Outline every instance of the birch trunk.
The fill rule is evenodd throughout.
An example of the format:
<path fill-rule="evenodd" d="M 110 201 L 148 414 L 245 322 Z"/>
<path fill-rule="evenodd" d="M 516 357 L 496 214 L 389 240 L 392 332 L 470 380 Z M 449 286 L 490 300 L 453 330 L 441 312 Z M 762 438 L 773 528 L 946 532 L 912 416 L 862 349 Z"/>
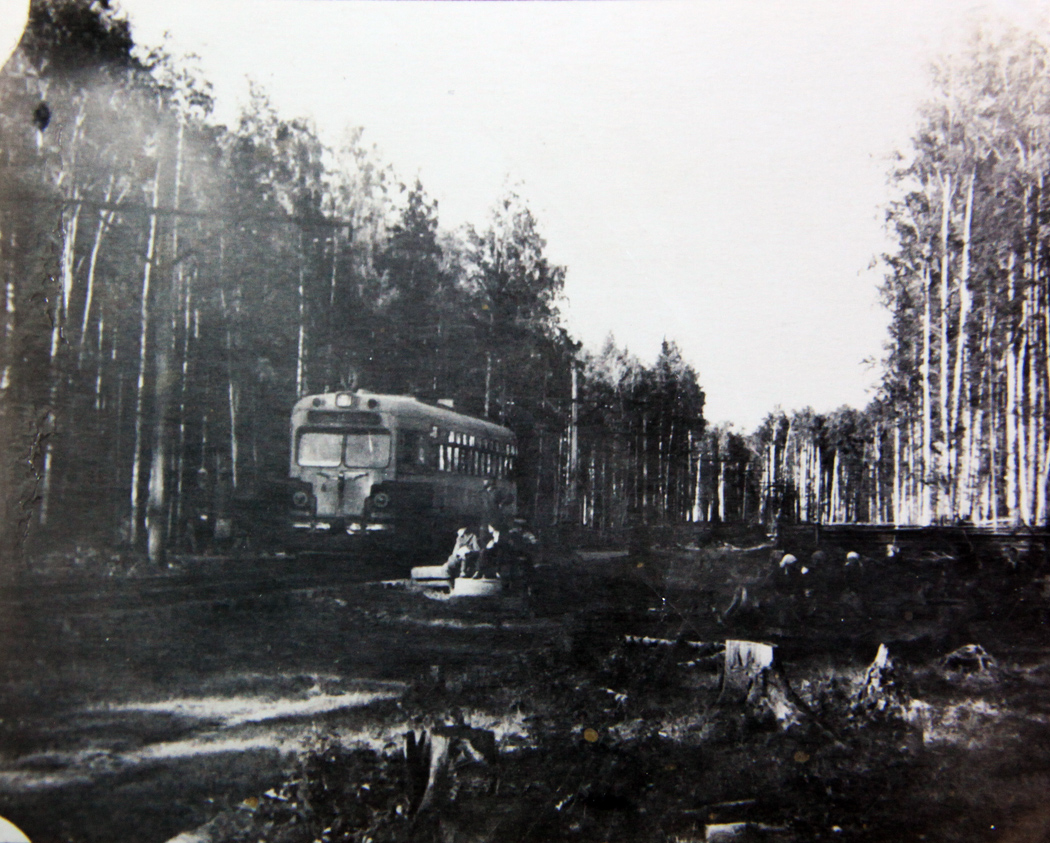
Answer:
<path fill-rule="evenodd" d="M 703 520 L 702 501 L 702 458 L 699 451 L 699 443 L 693 440 L 693 435 L 691 431 L 690 436 L 690 454 L 695 453 L 695 477 L 693 495 L 693 501 L 692 520 L 694 523 Z"/>
<path fill-rule="evenodd" d="M 900 422 L 894 425 L 894 461 L 893 484 L 892 519 L 894 524 L 900 524 L 902 519 L 901 500 L 902 493 L 901 480 L 901 443 Z"/>
<path fill-rule="evenodd" d="M 814 470 L 814 507 L 818 523 L 826 523 L 825 510 L 824 471 L 822 453 L 820 449 L 814 443 L 814 455 L 815 459 Z"/>
<path fill-rule="evenodd" d="M 837 448 L 832 453 L 832 460 L 830 473 L 831 477 L 831 490 L 830 495 L 829 518 L 829 523 L 837 523 L 841 520 L 840 513 L 840 505 L 841 487 L 839 477 L 839 462 Z"/>
<path fill-rule="evenodd" d="M 305 301 L 305 277 L 303 245 L 303 236 L 301 230 L 299 235 L 298 274 L 298 326 L 297 349 L 296 384 L 296 398 L 302 397 L 306 393 L 305 376 L 305 342 L 306 324 Z"/>
<path fill-rule="evenodd" d="M 577 520 L 575 511 L 579 487 L 579 445 L 578 428 L 579 406 L 579 375 L 578 368 L 574 363 L 571 368 L 571 404 L 568 437 L 568 451 L 566 485 L 566 508 L 571 519 Z"/>
<path fill-rule="evenodd" d="M 796 506 L 795 511 L 796 519 L 804 519 L 804 513 L 806 491 L 804 477 L 806 453 L 803 443 L 796 437 L 793 451 L 795 460 L 792 473 L 792 479 L 796 493 Z"/>
<path fill-rule="evenodd" d="M 140 490 L 144 447 L 143 434 L 145 407 L 145 386 L 147 365 L 149 357 L 149 325 L 151 314 L 150 300 L 151 275 L 154 259 L 157 228 L 157 210 L 158 206 L 160 165 L 159 159 L 156 164 L 152 190 L 152 200 L 146 253 L 144 263 L 141 294 L 139 356 L 134 421 L 134 440 L 131 478 L 129 540 L 133 546 L 138 543 L 141 514 Z"/>
<path fill-rule="evenodd" d="M 967 432 L 963 457 L 963 467 L 965 475 L 965 481 L 962 498 L 960 502 L 960 513 L 962 517 L 977 521 L 981 520 L 980 513 L 974 514 L 974 502 L 977 497 L 977 484 L 979 479 L 981 457 L 980 448 L 984 432 L 982 414 L 969 406 L 967 414 Z"/>
<path fill-rule="evenodd" d="M 967 376 L 965 361 L 967 349 L 967 325 L 972 302 L 970 287 L 970 268 L 975 172 L 971 170 L 966 191 L 962 237 L 962 249 L 957 287 L 959 296 L 959 305 L 951 405 L 951 419 L 955 427 L 956 444 L 961 438 L 966 443 L 970 421 L 968 417 L 966 425 L 960 426 L 960 405 L 964 380 Z M 968 453 L 960 454 L 957 447 L 951 450 L 955 455 L 955 482 L 953 498 L 953 510 L 956 515 L 968 515 L 969 502 L 960 499 L 968 498 L 967 489 L 969 478 Z"/>
<path fill-rule="evenodd" d="M 94 391 L 94 410 L 99 414 L 107 405 L 103 389 L 103 376 L 105 360 L 105 353 L 104 349 L 106 336 L 106 327 L 104 315 L 100 308 L 97 327 L 98 335 L 96 353 L 97 354 Z M 116 328 L 109 329 L 110 336 L 110 357 L 114 362 L 116 358 Z M 121 421 L 118 415 L 116 423 L 119 428 Z"/>
<path fill-rule="evenodd" d="M 1029 465 L 1027 403 L 1027 368 L 1029 349 L 1027 330 L 1027 295 L 1022 291 L 1023 315 L 1019 333 L 1020 346 L 1017 352 L 1017 360 L 1015 368 L 1015 388 L 1017 393 L 1015 397 L 1016 431 L 1018 508 L 1016 514 L 1016 519 L 1023 524 L 1030 524 L 1029 499 L 1030 486 L 1029 481 Z"/>
<path fill-rule="evenodd" d="M 491 400 L 492 368 L 492 356 L 491 351 L 486 351 L 485 362 L 484 410 L 484 415 L 486 419 L 491 418 Z"/>
<path fill-rule="evenodd" d="M 646 524 L 649 520 L 650 508 L 651 502 L 649 480 L 649 449 L 648 426 L 648 418 L 643 415 L 641 461 L 642 459 L 642 501 L 643 519 Z"/>
<path fill-rule="evenodd" d="M 1047 422 L 1047 417 L 1050 413 L 1050 274 L 1045 270 L 1042 275 L 1042 285 L 1039 294 L 1040 307 L 1042 312 L 1041 328 L 1042 340 L 1039 357 L 1042 367 L 1041 390 L 1041 409 L 1039 413 L 1041 455 L 1037 490 L 1035 523 L 1041 526 L 1048 525 L 1048 482 L 1050 482 L 1050 442 L 1048 438 L 1050 427 Z"/>
<path fill-rule="evenodd" d="M 881 524 L 883 517 L 883 508 L 880 479 L 881 449 L 881 439 L 879 427 L 876 423 L 874 431 L 873 446 L 873 457 L 872 476 L 874 487 L 874 515 L 869 511 L 868 521 L 874 521 Z"/>
<path fill-rule="evenodd" d="M 989 378 L 993 388 L 989 398 L 989 411 L 990 415 L 989 426 L 990 435 L 989 440 L 992 444 L 992 448 L 989 458 L 990 462 L 989 475 L 989 490 L 991 519 L 994 524 L 999 520 L 999 480 L 1002 468 L 1002 452 L 999 448 L 999 433 L 1003 426 L 1000 416 L 1000 401 L 995 394 L 994 388 L 995 382 L 990 373 Z"/>
<path fill-rule="evenodd" d="M 1035 318 L 1035 303 L 1030 301 L 1036 289 L 1033 284 L 1029 289 L 1029 299 L 1026 329 L 1026 358 L 1027 373 L 1025 394 L 1026 436 L 1026 471 L 1024 477 L 1024 505 L 1025 523 L 1031 525 L 1035 523 L 1036 496 L 1040 468 L 1039 449 L 1039 441 L 1041 434 L 1038 407 L 1038 354 L 1039 350 L 1037 322 Z"/>
<path fill-rule="evenodd" d="M 995 387 L 996 381 L 996 365 L 992 353 L 995 330 L 995 309 L 987 302 L 984 307 L 981 351 L 983 367 L 979 408 L 979 422 L 982 434 L 976 436 L 974 447 L 977 453 L 977 475 L 976 482 L 980 490 L 974 493 L 979 497 L 980 515 L 983 520 L 995 520 L 993 500 L 997 494 L 998 482 L 998 439 L 1000 431 L 996 415 L 997 399 Z"/>
<path fill-rule="evenodd" d="M 106 212 L 100 212 L 97 226 L 89 260 L 89 265 L 86 283 L 85 301 L 78 343 L 78 354 L 77 363 L 79 369 L 83 364 L 89 323 L 93 302 L 94 284 L 96 273 L 98 255 L 100 250 L 103 232 L 106 225 Z"/>
<path fill-rule="evenodd" d="M 1017 341 L 1016 330 L 1011 316 L 1006 333 L 1006 350 L 1005 420 L 1006 428 L 1005 436 L 1006 466 L 1006 506 L 1009 517 L 1016 522 L 1019 510 L 1018 471 L 1017 378 L 1018 358 L 1016 346 Z M 1012 252 L 1010 256 L 1009 275 L 1008 300 L 1012 306 L 1016 296 L 1016 258 Z"/>
<path fill-rule="evenodd" d="M 114 210 L 100 210 L 98 222 L 90 255 L 88 272 L 86 282 L 85 299 L 78 345 L 78 368 L 82 366 L 90 318 L 94 300 L 94 290 L 98 258 L 103 237 L 106 230 L 112 223 L 116 215 Z M 112 194 L 115 178 L 112 173 L 104 195 L 104 202 L 108 204 L 113 199 Z M 119 203 L 127 193 L 128 186 L 125 186 L 114 200 Z"/>
<path fill-rule="evenodd" d="M 62 229 L 63 244 L 60 262 L 61 294 L 61 306 L 56 308 L 55 318 L 52 328 L 51 359 L 54 360 L 57 355 L 59 345 L 64 337 L 64 328 L 69 315 L 70 302 L 75 281 L 74 268 L 76 244 L 81 208 L 79 203 L 73 206 L 72 215 L 64 218 Z M 79 191 L 74 190 L 73 199 L 79 199 Z"/>
<path fill-rule="evenodd" d="M 11 380 L 11 362 L 13 358 L 13 343 L 16 311 L 15 290 L 15 285 L 13 280 L 9 278 L 5 285 L 5 296 L 3 342 L 3 354 L 1 359 L 5 361 L 3 367 L 0 371 L 0 394 L 10 388 Z"/>
<path fill-rule="evenodd" d="M 227 394 L 229 433 L 230 479 L 231 488 L 236 490 L 238 479 L 238 453 L 239 449 L 237 431 L 238 392 L 234 377 L 232 331 L 230 323 L 231 319 L 227 303 L 224 289 L 220 289 L 220 305 L 225 325 L 225 334 L 227 365 Z M 220 482 L 218 476 L 215 481 Z"/>
<path fill-rule="evenodd" d="M 60 386 L 63 376 L 58 358 L 64 338 L 64 327 L 68 318 L 69 304 L 74 283 L 76 242 L 81 204 L 73 205 L 72 213 L 62 218 L 62 249 L 60 259 L 60 286 L 61 296 L 54 309 L 49 354 L 50 364 L 49 405 L 46 416 L 49 433 L 44 443 L 44 457 L 40 484 L 38 518 L 40 525 L 46 525 L 49 515 L 53 479 L 54 447 L 54 430 L 57 420 Z M 74 199 L 78 198 L 78 190 L 74 184 L 73 193 Z"/>
<path fill-rule="evenodd" d="M 921 510 L 921 520 L 923 524 L 930 524 L 933 518 L 933 487 L 936 470 L 933 461 L 932 436 L 932 395 L 931 380 L 932 334 L 930 288 L 931 283 L 928 267 L 923 268 L 923 306 L 922 329 L 923 338 L 922 361 L 920 365 L 922 412 L 922 433 L 921 437 L 922 457 L 921 491 L 922 495 Z"/>
<path fill-rule="evenodd" d="M 239 447 L 237 429 L 238 403 L 239 405 L 238 391 L 231 372 L 228 381 L 228 400 L 230 435 L 230 492 L 235 491 L 238 486 L 238 469 Z"/>
<path fill-rule="evenodd" d="M 173 199 L 174 210 L 171 239 L 171 255 L 175 262 L 170 283 L 159 285 L 157 292 L 158 331 L 155 344 L 154 411 L 154 432 L 152 456 L 149 480 L 146 523 L 148 556 L 151 563 L 158 566 L 164 564 L 170 521 L 168 509 L 169 427 L 169 415 L 173 382 L 171 363 L 175 340 L 174 321 L 176 312 L 172 292 L 181 290 L 183 265 L 179 258 L 179 218 L 183 157 L 184 123 L 180 120 L 177 134 Z"/>
<path fill-rule="evenodd" d="M 938 493 L 936 497 L 935 510 L 937 516 L 948 515 L 947 490 L 951 488 L 952 448 L 951 427 L 954 421 L 950 416 L 949 397 L 951 386 L 949 365 L 950 351 L 948 328 L 950 313 L 950 256 L 949 245 L 951 204 L 953 200 L 953 185 L 950 173 L 942 176 L 942 206 L 940 235 L 941 249 L 939 288 L 939 313 L 938 327 L 940 352 L 939 359 L 938 407 L 940 418 L 940 431 L 942 447 L 939 469 L 937 473 Z M 942 487 L 942 473 L 944 483 Z"/>
<path fill-rule="evenodd" d="M 185 457 L 186 443 L 186 423 L 187 411 L 186 402 L 187 390 L 190 380 L 190 366 L 192 295 L 193 290 L 192 285 L 193 276 L 187 277 L 184 289 L 182 312 L 183 316 L 178 413 L 179 426 L 176 447 L 176 455 L 174 523 L 169 528 L 177 531 L 182 523 L 184 494 Z"/>

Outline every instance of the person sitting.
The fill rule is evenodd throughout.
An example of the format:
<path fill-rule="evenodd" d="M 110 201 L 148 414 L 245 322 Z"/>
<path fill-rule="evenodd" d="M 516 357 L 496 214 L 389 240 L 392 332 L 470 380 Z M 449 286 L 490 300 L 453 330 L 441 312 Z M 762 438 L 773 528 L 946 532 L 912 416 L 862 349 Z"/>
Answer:
<path fill-rule="evenodd" d="M 476 564 L 472 574 L 473 578 L 484 579 L 499 578 L 499 559 L 502 548 L 500 545 L 501 533 L 497 528 L 490 524 L 485 524 L 480 528 L 478 541 L 480 546 Z"/>
<path fill-rule="evenodd" d="M 474 576 L 478 568 L 478 562 L 481 550 L 478 535 L 475 529 L 465 526 L 458 529 L 454 547 L 443 568 L 446 577 L 450 579 Z"/>

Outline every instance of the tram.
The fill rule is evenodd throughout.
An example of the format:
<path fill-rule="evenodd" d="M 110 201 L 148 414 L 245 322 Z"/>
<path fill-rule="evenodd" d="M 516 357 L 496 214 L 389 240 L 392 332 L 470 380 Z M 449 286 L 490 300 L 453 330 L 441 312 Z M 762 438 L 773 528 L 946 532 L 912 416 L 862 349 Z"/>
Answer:
<path fill-rule="evenodd" d="M 448 406 L 427 403 L 413 397 L 345 391 L 304 396 L 294 405 L 291 415 L 291 450 L 289 488 L 289 526 L 294 544 L 308 547 L 345 546 L 363 537 L 391 539 L 395 544 L 423 549 L 437 546 L 465 524 L 513 518 L 518 508 L 513 477 L 518 450 L 513 432 L 503 426 L 455 412 Z"/>

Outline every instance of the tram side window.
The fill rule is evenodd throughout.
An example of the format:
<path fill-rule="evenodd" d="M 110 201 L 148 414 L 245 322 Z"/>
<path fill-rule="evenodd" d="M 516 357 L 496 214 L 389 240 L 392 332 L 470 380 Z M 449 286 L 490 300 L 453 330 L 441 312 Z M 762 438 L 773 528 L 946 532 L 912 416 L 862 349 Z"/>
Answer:
<path fill-rule="evenodd" d="M 342 455 L 343 437 L 341 433 L 316 432 L 303 432 L 298 441 L 297 461 L 299 465 L 311 467 L 335 467 L 340 464 Z"/>
<path fill-rule="evenodd" d="M 513 470 L 514 446 L 508 444 L 450 431 L 441 435 L 441 442 L 435 445 L 428 458 L 420 457 L 420 465 L 429 464 L 433 470 L 471 476 L 506 479 Z M 404 433 L 402 433 L 403 441 L 398 450 L 399 465 L 409 457 L 403 456 L 411 446 L 404 443 Z M 424 436 L 420 435 L 421 444 L 425 444 Z"/>
<path fill-rule="evenodd" d="M 424 435 L 417 431 L 403 430 L 399 434 L 397 453 L 397 461 L 399 469 L 407 473 L 426 473 L 431 469 L 431 465 L 428 444 Z"/>

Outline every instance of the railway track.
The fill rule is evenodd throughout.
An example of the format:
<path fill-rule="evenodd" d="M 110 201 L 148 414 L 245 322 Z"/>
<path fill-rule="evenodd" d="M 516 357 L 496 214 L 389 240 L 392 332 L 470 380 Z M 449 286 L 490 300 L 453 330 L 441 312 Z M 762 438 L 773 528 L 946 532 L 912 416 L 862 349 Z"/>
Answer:
<path fill-rule="evenodd" d="M 108 577 L 54 578 L 28 575 L 20 581 L 0 589 L 0 611 L 6 613 L 45 610 L 67 614 L 123 612 L 170 607 L 182 604 L 255 600 L 309 590 L 343 590 L 356 587 L 366 587 L 394 576 L 400 567 L 371 560 L 354 562 L 342 558 L 319 558 L 224 560 L 207 564 L 175 567 L 159 573 Z"/>

